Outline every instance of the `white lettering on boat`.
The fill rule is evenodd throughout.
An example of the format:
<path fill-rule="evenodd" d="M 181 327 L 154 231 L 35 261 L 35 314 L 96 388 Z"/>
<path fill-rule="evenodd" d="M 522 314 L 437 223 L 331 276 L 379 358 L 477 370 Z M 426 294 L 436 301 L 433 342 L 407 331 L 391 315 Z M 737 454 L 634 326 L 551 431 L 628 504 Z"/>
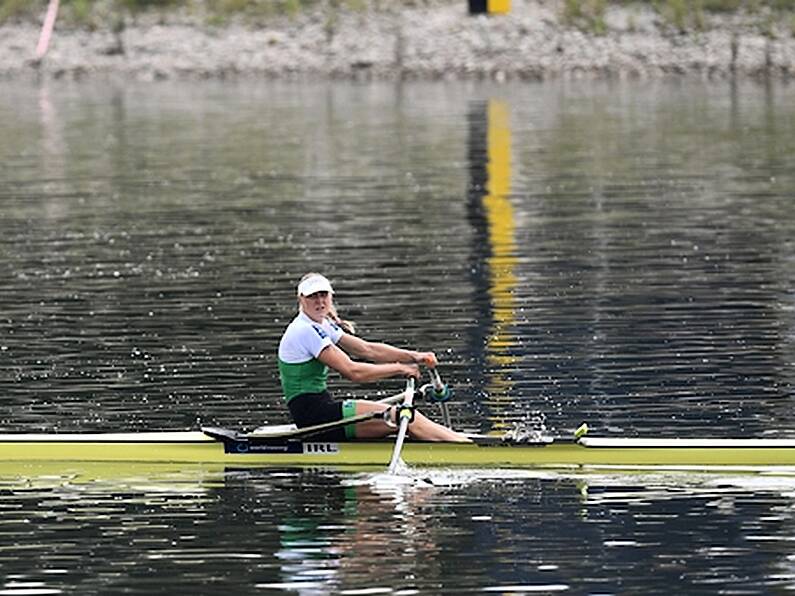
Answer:
<path fill-rule="evenodd" d="M 339 443 L 304 443 L 304 454 L 335 454 L 339 453 Z"/>

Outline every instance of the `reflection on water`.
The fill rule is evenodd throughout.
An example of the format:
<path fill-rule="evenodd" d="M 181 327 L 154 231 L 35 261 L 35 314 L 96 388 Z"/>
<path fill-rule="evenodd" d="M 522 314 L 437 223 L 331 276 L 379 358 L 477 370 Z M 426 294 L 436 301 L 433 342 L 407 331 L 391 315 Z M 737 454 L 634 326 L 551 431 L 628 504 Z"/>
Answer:
<path fill-rule="evenodd" d="M 208 84 L 104 85 L 48 82 L 46 86 L 3 85 L 0 98 L 0 431 L 182 429 L 207 424 L 247 427 L 286 420 L 274 364 L 277 340 L 294 312 L 294 282 L 307 270 L 323 270 L 334 280 L 339 308 L 368 338 L 438 350 L 444 377 L 458 390 L 450 409 L 457 427 L 496 432 L 518 420 L 538 415 L 553 432 L 567 433 L 585 419 L 599 434 L 794 436 L 791 406 L 795 352 L 793 280 L 795 104 L 791 87 L 686 83 L 504 85 L 498 89 L 472 84 Z M 172 593 L 178 588 L 207 593 L 241 591 L 315 593 L 654 592 L 712 593 L 717 585 L 743 592 L 777 592 L 793 586 L 791 551 L 793 487 L 784 479 L 704 479 L 488 474 L 462 480 L 448 476 L 389 490 L 364 477 L 314 470 L 44 470 L 24 474 L 0 466 L 1 592 Z M 334 378 L 337 396 L 393 393 L 390 382 L 364 389 Z"/>
<path fill-rule="evenodd" d="M 542 415 L 551 429 L 564 434 L 584 420 L 604 432 L 743 435 L 793 432 L 786 404 L 792 388 L 792 188 L 793 122 L 789 88 L 699 86 L 520 85 L 502 87 L 498 101 L 474 85 L 194 85 L 168 84 L 131 88 L 49 83 L 39 88 L 8 86 L 0 97 L 2 272 L 0 368 L 5 409 L 0 424 L 6 430 L 188 428 L 200 422 L 238 426 L 285 421 L 272 355 L 279 335 L 294 310 L 293 285 L 304 270 L 323 269 L 335 280 L 340 308 L 371 338 L 436 349 L 444 361 L 443 374 L 459 389 L 451 410 L 456 424 L 474 430 L 498 430 L 527 415 Z M 339 395 L 365 395 L 363 390 L 339 381 Z"/>
<path fill-rule="evenodd" d="M 485 354 L 482 364 L 486 380 L 484 405 L 494 404 L 493 414 L 489 415 L 495 431 L 505 430 L 504 416 L 511 411 L 506 405 L 515 400 L 511 380 L 516 362 L 514 355 L 517 341 L 512 335 L 516 321 L 516 302 L 514 296 L 517 280 L 514 270 L 518 261 L 518 249 L 515 238 L 515 223 L 514 211 L 510 201 L 511 185 L 511 137 L 509 108 L 505 102 L 493 99 L 486 101 L 474 101 L 469 116 L 470 133 L 469 138 L 470 174 L 471 178 L 468 200 L 470 204 L 470 221 L 476 230 L 473 259 L 480 272 L 474 279 L 477 288 L 488 296 L 489 308 L 482 314 L 491 320 L 491 325 L 485 328 L 483 319 L 477 328 L 486 332 L 488 337 L 475 336 L 473 352 Z"/>
<path fill-rule="evenodd" d="M 34 538 L 0 546 L 0 564 L 7 576 L 6 589 L 25 585 L 58 591 L 78 586 L 87 594 L 130 590 L 139 593 L 164 593 L 180 584 L 209 594 L 235 588 L 317 594 L 366 591 L 384 593 L 569 591 L 575 593 L 645 592 L 676 584 L 691 592 L 707 592 L 717 583 L 740 591 L 765 592 L 793 587 L 791 544 L 793 479 L 783 478 L 669 475 L 572 475 L 534 472 L 414 470 L 415 482 L 385 483 L 382 475 L 299 469 L 208 471 L 151 472 L 148 485 L 140 475 L 112 484 L 102 481 L 1 484 L 0 495 L 5 535 L 19 536 L 35 527 Z"/>

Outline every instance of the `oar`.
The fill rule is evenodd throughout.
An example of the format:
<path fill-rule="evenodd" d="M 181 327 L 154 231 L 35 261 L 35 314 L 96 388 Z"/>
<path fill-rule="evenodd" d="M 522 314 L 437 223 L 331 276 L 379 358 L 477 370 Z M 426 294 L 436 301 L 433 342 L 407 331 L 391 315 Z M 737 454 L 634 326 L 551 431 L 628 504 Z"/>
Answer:
<path fill-rule="evenodd" d="M 400 460 L 400 456 L 407 432 L 409 423 L 413 420 L 414 414 L 413 402 L 415 383 L 413 378 L 408 378 L 406 386 L 403 403 L 397 408 L 396 421 L 399 421 L 399 427 L 395 444 L 388 470 L 389 474 L 395 474 Z"/>
<path fill-rule="evenodd" d="M 383 412 L 369 412 L 347 418 L 306 427 L 295 428 L 290 424 L 286 431 L 284 426 L 268 427 L 262 427 L 246 434 L 245 437 L 249 439 L 297 439 L 310 437 L 327 431 L 378 418 L 383 416 Z"/>
<path fill-rule="evenodd" d="M 448 408 L 446 402 L 451 396 L 451 391 L 449 387 L 443 383 L 436 368 L 429 368 L 429 372 L 432 386 L 429 391 L 426 391 L 425 398 L 430 402 L 435 402 L 439 403 L 442 417 L 442 421 L 445 426 L 451 427 L 451 422 Z"/>
<path fill-rule="evenodd" d="M 351 425 L 360 422 L 383 417 L 386 413 L 377 411 L 357 415 L 343 419 L 302 428 L 291 428 L 285 431 L 283 427 L 262 427 L 246 434 L 246 438 L 255 439 L 284 438 L 304 438 L 337 428 Z M 406 392 L 402 392 L 379 400 L 376 403 L 391 405 L 395 404 L 404 399 Z"/>

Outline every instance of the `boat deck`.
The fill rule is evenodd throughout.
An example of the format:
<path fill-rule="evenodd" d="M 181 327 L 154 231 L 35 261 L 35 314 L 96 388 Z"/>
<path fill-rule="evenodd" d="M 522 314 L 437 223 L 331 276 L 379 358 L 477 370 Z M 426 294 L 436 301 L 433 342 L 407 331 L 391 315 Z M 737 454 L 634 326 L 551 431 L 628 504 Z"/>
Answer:
<path fill-rule="evenodd" d="M 243 465 L 329 465 L 382 466 L 388 463 L 394 443 L 389 439 L 373 441 L 330 442 L 288 437 L 258 437 L 224 429 L 207 429 L 200 431 L 126 433 L 52 434 L 0 434 L 0 461 L 36 462 L 169 462 Z M 730 466 L 795 466 L 795 440 L 769 439 L 672 439 L 584 437 L 579 439 L 551 439 L 533 443 L 514 443 L 490 436 L 474 436 L 472 444 L 406 441 L 401 456 L 407 464 L 425 466 L 514 467 L 560 467 L 583 466 L 618 467 L 679 467 L 710 468 Z"/>

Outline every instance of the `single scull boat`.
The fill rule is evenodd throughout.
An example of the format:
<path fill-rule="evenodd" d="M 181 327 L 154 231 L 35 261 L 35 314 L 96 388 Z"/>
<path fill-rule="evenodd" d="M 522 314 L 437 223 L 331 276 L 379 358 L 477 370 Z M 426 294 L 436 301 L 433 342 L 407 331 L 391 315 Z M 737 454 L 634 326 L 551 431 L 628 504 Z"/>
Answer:
<path fill-rule="evenodd" d="M 203 428 L 199 431 L 47 434 L 0 434 L 0 464 L 29 463 L 45 464 L 74 463 L 220 464 L 231 466 L 383 466 L 399 457 L 408 465 L 482 468 L 511 467 L 681 469 L 720 470 L 743 468 L 791 467 L 795 473 L 795 440 L 786 439 L 714 438 L 600 438 L 587 436 L 587 425 L 583 425 L 569 438 L 534 437 L 530 439 L 471 434 L 472 443 L 428 442 L 399 438 L 397 444 L 393 439 L 329 442 L 317 437 L 332 428 L 377 417 L 382 413 L 368 413 L 344 420 L 296 430 L 295 425 L 265 426 L 248 433 L 222 428 Z M 436 374 L 435 382 L 414 391 L 411 379 L 405 391 L 379 401 L 396 407 L 397 419 L 411 420 L 414 397 L 423 397 L 441 404 L 451 395 Z"/>
<path fill-rule="evenodd" d="M 0 462 L 94 462 L 217 463 L 233 466 L 288 465 L 383 466 L 389 462 L 395 444 L 392 440 L 337 442 L 318 441 L 282 427 L 264 428 L 252 433 L 242 433 L 227 429 L 211 428 L 188 432 L 105 433 L 91 434 L 0 434 Z M 578 438 L 517 442 L 489 436 L 473 436 L 472 444 L 405 441 L 401 456 L 407 464 L 421 466 L 510 467 L 605 467 L 714 469 L 728 467 L 795 466 L 795 440 L 777 439 L 671 439 L 582 437 Z"/>

